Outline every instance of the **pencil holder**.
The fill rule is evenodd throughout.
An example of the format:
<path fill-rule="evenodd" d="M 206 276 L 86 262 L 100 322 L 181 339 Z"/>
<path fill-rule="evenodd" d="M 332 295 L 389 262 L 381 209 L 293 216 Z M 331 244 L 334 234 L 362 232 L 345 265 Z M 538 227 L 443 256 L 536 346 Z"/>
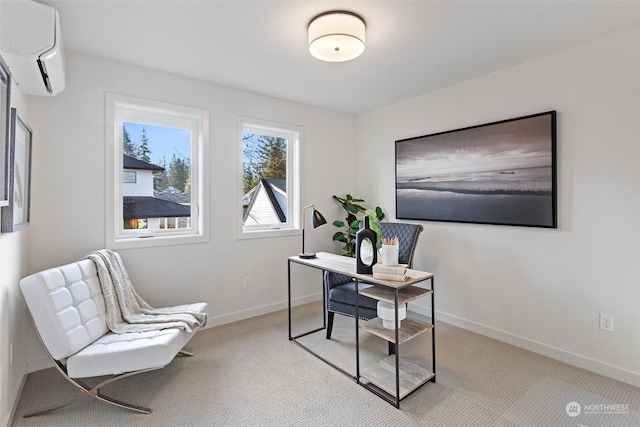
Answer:
<path fill-rule="evenodd" d="M 397 266 L 399 262 L 399 245 L 387 245 L 383 244 L 381 249 L 382 259 L 382 264 L 386 266 Z"/>

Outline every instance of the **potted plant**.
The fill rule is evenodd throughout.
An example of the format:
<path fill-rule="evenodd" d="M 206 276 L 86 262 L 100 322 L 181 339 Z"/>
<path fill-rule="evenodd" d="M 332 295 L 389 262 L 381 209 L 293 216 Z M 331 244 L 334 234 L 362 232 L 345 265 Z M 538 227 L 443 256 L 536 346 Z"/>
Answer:
<path fill-rule="evenodd" d="M 370 226 L 378 235 L 378 246 L 381 238 L 381 232 L 378 224 L 385 216 L 381 208 L 377 207 L 373 210 L 368 210 L 361 204 L 365 202 L 363 199 L 354 198 L 348 193 L 344 198 L 333 195 L 333 199 L 337 201 L 347 213 L 345 220 L 337 220 L 333 222 L 333 225 L 344 230 L 336 232 L 333 236 L 333 241 L 338 241 L 344 244 L 342 248 L 344 256 L 355 257 L 355 236 L 359 229 L 362 219 L 367 212 L 370 220 Z"/>

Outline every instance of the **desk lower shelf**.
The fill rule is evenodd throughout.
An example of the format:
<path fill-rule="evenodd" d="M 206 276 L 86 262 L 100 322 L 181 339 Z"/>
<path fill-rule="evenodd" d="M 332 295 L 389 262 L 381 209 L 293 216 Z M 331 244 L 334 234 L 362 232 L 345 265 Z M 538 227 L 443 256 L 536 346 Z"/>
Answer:
<path fill-rule="evenodd" d="M 361 373 L 361 382 L 363 378 L 387 393 L 392 396 L 396 396 L 396 363 L 395 355 L 391 355 L 377 363 L 365 369 Z M 419 387 L 429 381 L 435 376 L 432 372 L 413 363 L 401 360 L 399 364 L 399 382 L 400 394 L 399 398 L 402 399 Z"/>
<path fill-rule="evenodd" d="M 400 322 L 401 326 L 398 331 L 398 339 L 400 345 L 407 341 L 428 330 L 432 329 L 433 325 L 409 318 L 406 318 Z M 384 339 L 395 344 L 395 329 L 388 329 L 383 327 L 382 319 L 377 317 L 368 321 L 360 322 L 360 328 Z"/>

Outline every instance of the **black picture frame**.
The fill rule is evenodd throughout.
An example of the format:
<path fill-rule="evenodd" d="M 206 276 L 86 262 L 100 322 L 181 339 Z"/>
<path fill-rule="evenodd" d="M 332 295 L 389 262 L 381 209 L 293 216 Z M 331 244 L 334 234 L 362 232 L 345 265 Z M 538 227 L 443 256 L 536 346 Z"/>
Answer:
<path fill-rule="evenodd" d="M 557 199 L 556 110 L 396 141 L 395 148 L 396 178 L 396 218 L 401 219 L 504 225 L 549 228 L 557 228 Z"/>
<path fill-rule="evenodd" d="M 33 134 L 31 129 L 18 113 L 16 108 L 11 108 L 11 131 L 6 166 L 9 172 L 8 182 L 9 186 L 9 204 L 2 207 L 1 218 L 1 232 L 14 232 L 30 224 L 31 175 Z"/>
<path fill-rule="evenodd" d="M 10 129 L 11 75 L 7 66 L 0 55 L 0 207 L 4 206 L 8 206 L 9 202 L 8 175 L 8 170 L 6 167 L 6 162 L 8 151 L 8 143 L 10 135 Z"/>

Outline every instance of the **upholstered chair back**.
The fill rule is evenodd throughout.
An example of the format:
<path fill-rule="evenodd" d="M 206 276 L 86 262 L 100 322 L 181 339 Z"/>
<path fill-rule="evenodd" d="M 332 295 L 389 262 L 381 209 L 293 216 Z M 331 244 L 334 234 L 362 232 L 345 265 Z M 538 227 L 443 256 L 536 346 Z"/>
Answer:
<path fill-rule="evenodd" d="M 69 357 L 109 332 L 105 320 L 106 307 L 94 261 L 86 259 L 78 262 L 46 270 L 23 279 L 20 284 L 22 292 L 39 334 L 46 348 L 56 361 Z"/>
<path fill-rule="evenodd" d="M 413 257 L 417 244 L 420 233 L 423 229 L 422 225 L 394 222 L 385 222 L 383 221 L 379 223 L 383 238 L 392 238 L 397 237 L 399 241 L 399 263 L 403 264 L 407 264 L 410 269 L 412 267 Z"/>

